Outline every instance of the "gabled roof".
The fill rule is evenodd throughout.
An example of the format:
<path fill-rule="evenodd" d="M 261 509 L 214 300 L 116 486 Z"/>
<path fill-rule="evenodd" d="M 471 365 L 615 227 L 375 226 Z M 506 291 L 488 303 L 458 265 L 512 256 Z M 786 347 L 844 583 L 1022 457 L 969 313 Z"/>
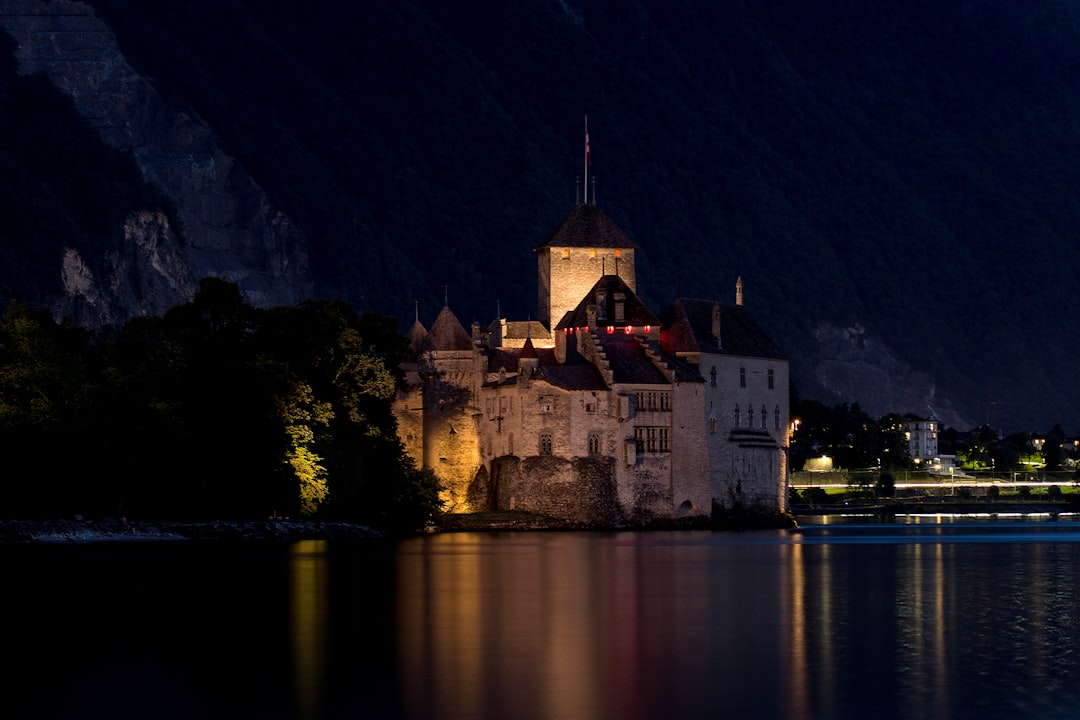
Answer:
<path fill-rule="evenodd" d="M 579 204 L 571 210 L 558 227 L 554 230 L 541 247 L 637 248 L 637 246 L 598 206 L 591 204 Z"/>
<path fill-rule="evenodd" d="M 603 391 L 609 389 L 599 369 L 588 363 L 569 365 L 547 365 L 541 364 L 539 369 L 542 377 L 551 384 L 566 390 L 590 390 Z"/>
<path fill-rule="evenodd" d="M 786 359 L 782 352 L 742 305 L 719 304 L 712 301 L 678 298 L 660 316 L 663 323 L 661 335 L 662 346 L 665 351 L 675 353 L 688 353 L 699 352 L 774 359 Z M 718 305 L 720 312 L 720 338 L 713 335 L 713 308 Z"/>
<path fill-rule="evenodd" d="M 462 351 L 474 349 L 473 341 L 453 312 L 445 305 L 437 317 L 430 331 L 421 344 L 421 351 L 444 350 Z"/>
<path fill-rule="evenodd" d="M 621 327 L 626 325 L 639 326 L 649 325 L 659 327 L 661 322 L 618 275 L 605 275 L 598 280 L 574 310 L 568 312 L 558 324 L 556 330 L 568 327 L 588 327 L 588 307 L 597 303 L 598 291 L 604 290 L 604 308 L 597 308 L 597 325 L 613 325 Z M 623 321 L 615 322 L 615 304 L 620 293 L 624 304 Z"/>

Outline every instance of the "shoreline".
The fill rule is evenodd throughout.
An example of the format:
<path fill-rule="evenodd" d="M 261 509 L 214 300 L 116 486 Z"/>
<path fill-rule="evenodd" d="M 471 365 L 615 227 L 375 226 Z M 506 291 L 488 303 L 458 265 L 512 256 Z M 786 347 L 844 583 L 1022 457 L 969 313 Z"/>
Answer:
<path fill-rule="evenodd" d="M 200 542 L 204 541 L 223 542 L 289 542 L 299 540 L 370 540 L 385 538 L 384 534 L 366 526 L 339 522 L 274 521 L 248 522 L 222 521 L 190 522 L 131 522 L 108 520 L 53 520 L 0 520 L 0 544 L 75 544 L 140 542 L 149 543 Z"/>
<path fill-rule="evenodd" d="M 802 518 L 849 515 L 875 516 L 885 518 L 908 515 L 964 515 L 973 516 L 1076 515 L 1080 521 L 1080 509 L 1071 502 L 909 502 L 882 504 L 795 505 L 787 513 L 773 517 L 732 517 L 692 522 L 671 521 L 640 525 L 596 526 L 517 511 L 442 515 L 420 535 L 461 532 L 560 531 L 604 532 L 694 530 L 719 531 L 749 531 L 767 529 L 798 528 Z M 383 540 L 387 535 L 367 526 L 343 522 L 269 520 L 265 521 L 140 522 L 49 519 L 45 520 L 0 520 L 0 545 L 53 544 L 225 542 L 273 543 L 306 540 Z"/>

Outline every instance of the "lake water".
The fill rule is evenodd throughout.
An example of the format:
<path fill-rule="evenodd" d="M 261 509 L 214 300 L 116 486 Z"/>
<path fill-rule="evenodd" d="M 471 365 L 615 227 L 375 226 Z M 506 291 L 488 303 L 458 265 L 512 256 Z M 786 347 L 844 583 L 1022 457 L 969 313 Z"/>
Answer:
<path fill-rule="evenodd" d="M 912 518 L 884 524 L 869 518 L 803 518 L 800 530 L 741 533 L 448 533 L 362 548 L 305 541 L 285 548 L 176 545 L 2 547 L 4 632 L 1 712 L 6 717 L 516 719 L 780 718 L 1066 719 L 1080 717 L 1080 523 L 1062 520 Z"/>

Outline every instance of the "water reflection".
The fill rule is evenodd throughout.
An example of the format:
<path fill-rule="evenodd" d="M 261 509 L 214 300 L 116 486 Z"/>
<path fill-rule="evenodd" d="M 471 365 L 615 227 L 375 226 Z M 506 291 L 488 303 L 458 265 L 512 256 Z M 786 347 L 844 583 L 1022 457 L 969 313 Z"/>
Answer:
<path fill-rule="evenodd" d="M 1071 717 L 1080 707 L 1075 650 L 1080 633 L 1074 599 L 1080 589 L 1080 528 L 1069 526 L 966 527 L 960 532 L 921 523 L 914 530 L 876 525 L 838 532 L 835 526 L 808 527 L 797 533 L 456 534 L 417 539 L 401 545 L 397 554 L 396 633 L 403 716 L 411 718 L 617 718 L 696 717 L 839 718 Z"/>
<path fill-rule="evenodd" d="M 289 550 L 289 621 L 297 715 L 302 720 L 314 720 L 320 717 L 323 709 L 324 682 L 327 672 L 327 634 L 329 587 L 328 582 L 327 540 L 307 540 L 294 543 Z"/>

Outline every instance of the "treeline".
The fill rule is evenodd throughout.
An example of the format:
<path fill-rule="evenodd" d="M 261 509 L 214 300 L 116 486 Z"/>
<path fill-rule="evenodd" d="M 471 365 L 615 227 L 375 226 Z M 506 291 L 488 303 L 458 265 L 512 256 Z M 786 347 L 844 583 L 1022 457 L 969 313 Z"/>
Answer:
<path fill-rule="evenodd" d="M 793 470 L 801 470 L 806 460 L 824 455 L 830 457 L 837 468 L 852 470 L 880 467 L 884 471 L 914 469 L 915 465 L 909 451 L 903 425 L 904 421 L 920 419 L 913 415 L 892 413 L 878 418 L 871 417 L 858 403 L 829 406 L 816 401 L 793 399 L 792 416 L 798 419 L 798 427 L 792 439 L 791 455 Z M 1032 463 L 1041 464 L 1046 471 L 1060 471 L 1080 457 L 1080 450 L 1067 442 L 1064 430 L 1058 423 L 1044 435 L 1024 432 L 1005 435 L 988 425 L 981 425 L 966 431 L 942 426 L 938 434 L 938 455 L 956 456 L 965 468 L 976 470 L 1013 470 Z"/>
<path fill-rule="evenodd" d="M 255 519 L 270 516 L 343 520 L 365 523 L 392 532 L 418 529 L 438 510 L 438 486 L 433 474 L 416 469 L 399 442 L 391 409 L 405 343 L 391 318 L 358 313 L 341 300 L 259 310 L 245 302 L 235 284 L 208 277 L 191 303 L 173 308 L 161 317 L 134 318 L 112 333 L 97 336 L 69 323 L 56 323 L 48 313 L 11 303 L 0 324 L 0 444 L 5 460 L 0 499 L 0 517 L 122 516 L 152 519 Z"/>

